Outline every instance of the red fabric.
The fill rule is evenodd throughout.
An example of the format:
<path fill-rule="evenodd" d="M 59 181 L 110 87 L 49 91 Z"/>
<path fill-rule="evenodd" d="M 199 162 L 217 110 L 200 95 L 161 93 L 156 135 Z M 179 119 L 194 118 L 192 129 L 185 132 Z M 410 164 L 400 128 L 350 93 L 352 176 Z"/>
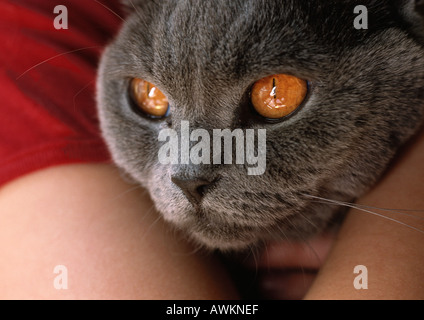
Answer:
<path fill-rule="evenodd" d="M 61 164 L 91 162 L 110 162 L 110 156 L 100 135 L 95 104 L 95 78 L 98 59 L 104 45 L 110 41 L 123 21 L 98 2 L 104 4 L 119 15 L 119 0 L 61 0 L 58 4 L 57 0 L 0 0 L 0 66 L 0 185 L 20 176 L 42 168 Z M 68 30 L 56 30 L 53 23 L 56 16 L 53 9 L 59 4 L 67 6 L 68 12 Z M 70 51 L 75 52 L 63 54 Z"/>

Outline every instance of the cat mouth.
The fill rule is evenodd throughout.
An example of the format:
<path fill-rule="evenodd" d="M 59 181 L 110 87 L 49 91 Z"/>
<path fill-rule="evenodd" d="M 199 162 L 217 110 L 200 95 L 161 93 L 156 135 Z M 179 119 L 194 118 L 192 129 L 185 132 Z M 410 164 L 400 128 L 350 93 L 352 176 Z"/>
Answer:
<path fill-rule="evenodd" d="M 245 201 L 231 202 L 232 198 L 213 197 L 209 194 L 199 203 L 195 206 L 187 202 L 187 206 L 181 207 L 176 211 L 174 206 L 169 212 L 166 207 L 162 213 L 165 219 L 182 231 L 196 243 L 211 249 L 230 250 L 238 251 L 248 248 L 260 246 L 271 241 L 275 241 L 308 237 L 321 230 L 320 218 L 316 215 L 307 215 L 303 213 L 309 211 L 300 202 L 296 208 L 281 205 L 281 200 L 276 206 L 256 204 L 251 201 Z"/>
<path fill-rule="evenodd" d="M 289 240 L 303 240 L 325 229 L 325 225 L 313 224 L 305 224 L 305 217 L 294 212 L 278 218 L 271 219 L 267 222 L 263 217 L 262 221 L 253 220 L 249 221 L 245 220 L 241 221 L 235 217 L 231 219 L 223 215 L 219 215 L 215 212 L 197 208 L 197 210 L 191 212 L 186 217 L 185 222 L 180 225 L 181 229 L 198 243 L 202 244 L 206 247 L 213 249 L 219 249 L 223 251 L 239 251 L 249 248 L 261 246 L 271 241 Z"/>

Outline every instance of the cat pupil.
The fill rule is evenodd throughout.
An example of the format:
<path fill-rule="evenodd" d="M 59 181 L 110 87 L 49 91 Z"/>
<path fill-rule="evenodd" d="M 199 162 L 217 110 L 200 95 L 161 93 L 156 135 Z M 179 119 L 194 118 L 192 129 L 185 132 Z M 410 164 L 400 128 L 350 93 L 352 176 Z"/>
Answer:
<path fill-rule="evenodd" d="M 276 100 L 277 99 L 276 88 L 277 90 L 276 85 L 276 81 L 274 77 L 273 80 L 273 88 L 270 95 L 273 96 L 274 96 L 274 100 Z"/>

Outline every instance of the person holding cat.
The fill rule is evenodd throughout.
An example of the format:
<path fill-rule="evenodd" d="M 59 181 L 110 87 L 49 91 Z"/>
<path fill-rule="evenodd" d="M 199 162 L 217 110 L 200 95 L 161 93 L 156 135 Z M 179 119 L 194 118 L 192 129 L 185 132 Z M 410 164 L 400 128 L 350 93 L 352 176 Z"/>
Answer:
<path fill-rule="evenodd" d="M 120 8 L 115 1 L 103 1 L 110 11 L 96 1 L 77 0 L 61 2 L 69 10 L 70 24 L 68 30 L 55 30 L 53 25 L 55 1 L 21 1 L 1 0 L 0 7 L 3 16 L 0 37 L 5 48 L 0 53 L 3 69 L 0 78 L 3 101 L 0 122 L 0 299 L 233 299 L 239 296 L 227 272 L 215 256 L 199 254 L 180 232 L 170 228 L 156 211 L 150 197 L 144 189 L 126 180 L 111 162 L 109 151 L 101 136 L 96 115 L 93 86 L 100 49 L 111 40 L 122 21 Z M 421 190 L 424 173 L 424 136 L 422 132 L 408 145 L 375 187 L 357 201 L 358 206 L 350 211 L 337 236 L 323 236 L 300 243 L 270 243 L 255 265 L 261 269 L 271 269 L 285 271 L 269 276 L 266 281 L 277 285 L 271 288 L 264 285 L 264 289 L 270 298 L 347 299 L 371 299 L 378 298 L 401 299 L 423 299 L 424 293 L 422 288 L 424 252 L 420 244 L 423 236 L 422 212 L 389 216 L 401 223 L 358 211 L 370 207 L 424 209 Z M 357 290 L 354 285 L 354 268 L 359 265 L 367 266 L 369 283 L 368 289 Z M 286 273 L 287 269 L 320 271 L 311 288 L 307 286 L 296 293 L 307 273 Z M 144 5 L 137 1 L 127 1 L 127 9 L 140 15 Z M 58 277 L 66 278 L 66 286 L 56 286 Z M 56 266 L 64 266 L 67 273 L 55 274 Z M 152 15 L 156 7 L 148 7 L 146 12 Z M 183 16 L 185 7 L 181 5 L 177 11 Z"/>

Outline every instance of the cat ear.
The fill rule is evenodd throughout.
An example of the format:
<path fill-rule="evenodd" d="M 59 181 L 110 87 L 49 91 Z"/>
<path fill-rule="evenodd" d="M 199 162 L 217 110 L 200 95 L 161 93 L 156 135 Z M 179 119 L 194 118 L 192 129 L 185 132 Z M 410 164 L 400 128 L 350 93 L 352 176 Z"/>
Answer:
<path fill-rule="evenodd" d="M 424 45 L 424 0 L 401 0 L 401 14 L 408 25 L 412 34 L 414 34 L 420 42 Z"/>

